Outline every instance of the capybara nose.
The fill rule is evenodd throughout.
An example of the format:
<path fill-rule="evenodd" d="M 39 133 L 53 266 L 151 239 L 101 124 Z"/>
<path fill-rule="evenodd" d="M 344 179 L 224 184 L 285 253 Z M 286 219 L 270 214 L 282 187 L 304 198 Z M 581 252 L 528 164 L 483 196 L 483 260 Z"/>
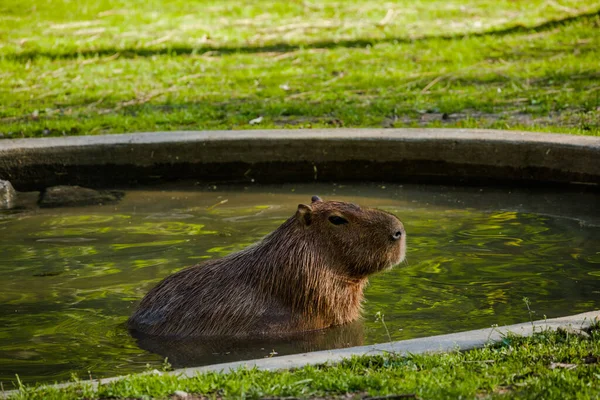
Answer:
<path fill-rule="evenodd" d="M 392 239 L 395 240 L 399 240 L 402 236 L 402 231 L 398 231 L 396 232 L 392 235 Z"/>

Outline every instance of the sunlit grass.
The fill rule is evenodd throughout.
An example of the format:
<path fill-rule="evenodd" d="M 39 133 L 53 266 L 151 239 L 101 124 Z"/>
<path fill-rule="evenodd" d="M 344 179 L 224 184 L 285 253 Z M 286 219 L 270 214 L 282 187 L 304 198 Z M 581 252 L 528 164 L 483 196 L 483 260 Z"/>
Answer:
<path fill-rule="evenodd" d="M 600 94 L 598 60 L 600 56 L 600 1 L 525 2 L 503 1 L 340 2 L 268 1 L 242 5 L 238 2 L 44 1 L 6 0 L 0 6 L 0 133 L 5 137 L 87 134 L 154 130 L 279 128 L 445 126 L 536 130 L 597 135 L 600 130 Z M 249 122 L 263 116 L 259 125 Z"/>

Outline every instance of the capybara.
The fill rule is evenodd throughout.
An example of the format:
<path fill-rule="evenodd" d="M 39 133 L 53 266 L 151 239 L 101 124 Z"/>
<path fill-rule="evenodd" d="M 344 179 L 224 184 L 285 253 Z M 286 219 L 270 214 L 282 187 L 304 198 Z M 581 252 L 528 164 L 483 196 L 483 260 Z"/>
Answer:
<path fill-rule="evenodd" d="M 398 218 L 392 214 L 376 209 L 363 208 L 351 203 L 322 200 L 314 195 L 310 205 L 300 204 L 295 214 L 274 231 L 259 242 L 236 253 L 184 269 L 165 278 L 145 296 L 128 322 L 129 328 L 149 335 L 179 337 L 204 336 L 241 336 L 282 335 L 326 328 L 351 322 L 359 317 L 364 288 L 369 275 L 392 267 L 404 259 L 406 242 L 404 227 Z"/>

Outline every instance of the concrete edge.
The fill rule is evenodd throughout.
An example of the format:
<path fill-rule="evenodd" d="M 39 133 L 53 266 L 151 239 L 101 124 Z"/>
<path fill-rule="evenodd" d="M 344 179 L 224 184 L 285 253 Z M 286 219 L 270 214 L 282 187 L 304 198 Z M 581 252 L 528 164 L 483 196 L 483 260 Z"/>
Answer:
<path fill-rule="evenodd" d="M 600 137 L 537 133 L 533 132 L 453 129 L 347 129 L 154 132 L 110 135 L 0 140 L 0 179 L 11 181 L 17 190 L 40 188 L 44 185 L 73 184 L 105 186 L 115 182 L 123 184 L 187 178 L 196 180 L 277 183 L 290 181 L 318 181 L 355 180 L 402 181 L 408 178 L 463 179 L 468 178 L 571 183 L 576 182 L 600 185 Z"/>
<path fill-rule="evenodd" d="M 216 140 L 281 139 L 301 139 L 305 138 L 316 139 L 344 139 L 351 137 L 366 139 L 373 139 L 389 137 L 400 135 L 408 139 L 418 140 L 423 139 L 462 139 L 499 141 L 531 142 L 538 143 L 556 143 L 578 145 L 593 145 L 600 146 L 600 138 L 593 136 L 574 135 L 525 131 L 515 131 L 488 129 L 421 128 L 332 128 L 328 129 L 259 129 L 245 130 L 177 131 L 138 132 L 103 135 L 50 137 L 42 138 L 12 139 L 0 139 L 0 149 L 61 147 L 66 146 L 87 146 L 125 144 L 188 142 L 199 140 L 212 141 Z"/>
<path fill-rule="evenodd" d="M 576 146 L 600 146 L 600 137 L 589 136 L 546 133 L 527 131 L 518 131 L 483 129 L 414 128 L 334 128 L 330 129 L 298 129 L 294 130 L 286 129 L 250 130 L 173 131 L 140 132 L 120 134 L 14 139 L 0 139 L 0 149 L 29 149 L 55 147 L 161 143 L 207 141 L 230 141 L 256 139 L 284 140 L 303 139 L 336 139 L 343 140 L 348 138 L 375 139 L 387 138 L 392 139 L 399 136 L 409 140 L 438 139 L 463 140 L 483 140 L 501 142 L 511 141 L 518 142 L 569 144 Z"/>
<path fill-rule="evenodd" d="M 172 371 L 157 374 L 175 375 L 183 377 L 191 377 L 208 372 L 216 372 L 227 373 L 243 368 L 273 371 L 304 367 L 308 365 L 334 364 L 355 356 L 383 355 L 391 353 L 402 355 L 464 351 L 482 347 L 487 344 L 501 341 L 508 333 L 528 337 L 541 330 L 555 330 L 561 327 L 571 327 L 577 329 L 585 329 L 600 320 L 600 310 L 597 310 L 563 317 L 540 320 L 499 327 L 494 327 L 442 335 L 363 346 L 305 353 L 283 356 L 217 364 L 198 367 L 179 369 Z M 127 378 L 133 374 L 90 381 L 82 381 L 78 383 L 66 383 L 40 386 L 45 387 L 63 388 L 76 385 L 90 385 L 94 387 Z M 17 394 L 17 390 L 4 392 L 8 395 Z"/>

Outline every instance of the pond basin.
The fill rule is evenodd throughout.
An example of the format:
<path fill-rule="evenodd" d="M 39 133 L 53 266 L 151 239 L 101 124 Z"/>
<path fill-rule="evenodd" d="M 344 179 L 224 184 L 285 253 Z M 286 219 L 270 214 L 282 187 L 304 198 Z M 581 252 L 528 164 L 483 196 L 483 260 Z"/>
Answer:
<path fill-rule="evenodd" d="M 127 191 L 123 200 L 115 205 L 73 208 L 0 211 L 0 380 L 9 388 L 17 373 L 23 383 L 65 381 L 74 373 L 83 378 L 107 377 L 161 367 L 166 356 L 176 368 L 413 338 L 571 314 L 600 308 L 600 193 L 573 188 L 557 192 L 550 188 L 492 188 L 402 184 L 299 184 L 247 186 L 196 185 L 190 182 Z M 325 200 L 343 200 L 392 212 L 403 221 L 407 231 L 407 260 L 392 270 L 372 277 L 366 290 L 363 320 L 351 325 L 286 340 L 209 343 L 205 341 L 164 342 L 131 337 L 124 323 L 144 294 L 166 276 L 182 268 L 244 248 L 275 229 L 315 193 Z"/>

